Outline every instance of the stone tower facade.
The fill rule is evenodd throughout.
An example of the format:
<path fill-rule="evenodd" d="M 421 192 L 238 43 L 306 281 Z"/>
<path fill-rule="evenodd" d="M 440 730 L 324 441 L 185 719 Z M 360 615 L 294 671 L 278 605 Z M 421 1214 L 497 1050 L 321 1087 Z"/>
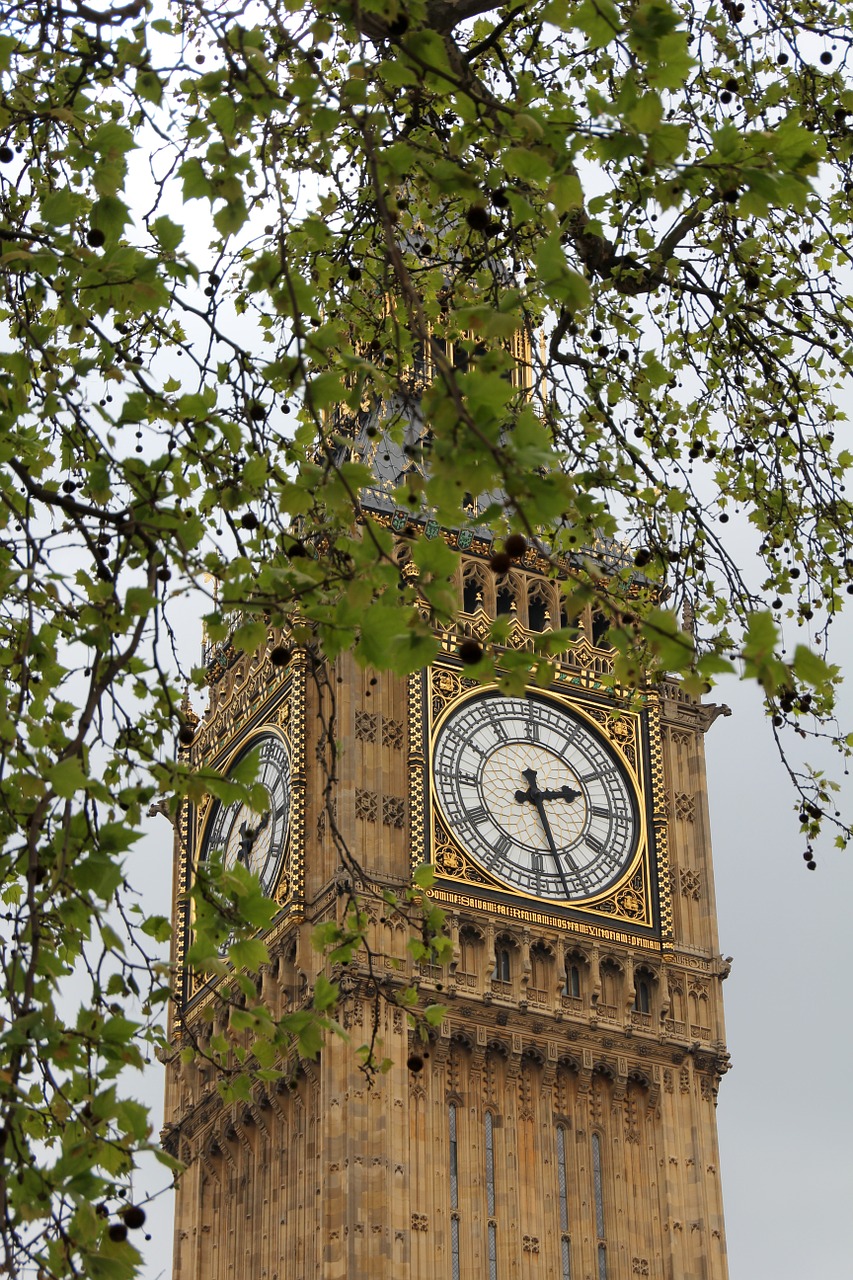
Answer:
<path fill-rule="evenodd" d="M 610 653 L 598 644 L 591 615 L 561 659 L 553 686 L 528 693 L 532 726 L 521 729 L 524 698 L 511 703 L 469 681 L 457 655 L 461 636 L 482 637 L 496 611 L 511 614 L 507 648 L 522 649 L 561 615 L 558 588 L 533 550 L 501 579 L 490 570 L 486 536 L 465 539 L 458 583 L 461 623 L 441 635 L 442 652 L 430 670 L 405 679 L 361 669 L 346 655 L 331 668 L 315 665 L 298 649 L 282 666 L 269 661 L 282 636 L 251 657 L 222 648 L 208 654 L 212 696 L 192 749 L 196 759 L 226 768 L 256 742 L 267 770 L 286 754 L 286 783 L 264 778 L 281 824 L 264 824 L 256 868 L 281 903 L 262 989 L 276 1012 L 307 1004 L 323 960 L 310 941 L 316 923 L 341 917 L 352 890 L 361 890 L 370 916 L 371 953 L 336 974 L 345 993 L 339 1016 L 350 1040 L 330 1035 L 317 1061 L 300 1063 L 292 1080 L 257 1088 L 248 1102 L 224 1106 L 205 1060 L 169 1063 L 165 1141 L 187 1165 L 177 1197 L 174 1280 L 635 1280 L 724 1280 L 727 1276 L 715 1115 L 718 1084 L 727 1067 L 720 986 L 727 972 L 717 941 L 703 739 L 718 713 L 665 683 L 634 698 L 606 687 Z M 422 862 L 435 866 L 434 900 L 445 910 L 454 953 L 446 966 L 416 964 L 407 948 L 409 933 L 374 890 L 403 891 Z M 183 816 L 175 868 L 176 959 L 180 961 L 191 930 L 184 893 L 212 838 L 239 851 L 246 823 L 210 804 Z M 421 1005 L 442 1003 L 447 1009 L 428 1044 L 416 1037 L 394 995 L 414 985 Z M 185 979 L 180 1012 L 204 1037 L 220 1028 L 203 1020 L 211 989 Z M 374 1040 L 393 1065 L 370 1081 L 360 1069 L 357 1048 Z M 406 538 L 462 536 L 408 523 Z M 538 839 L 541 852 L 517 857 L 515 850 Z M 399 571 L 415 574 L 402 540 Z M 515 822 L 514 844 L 501 833 Z"/>

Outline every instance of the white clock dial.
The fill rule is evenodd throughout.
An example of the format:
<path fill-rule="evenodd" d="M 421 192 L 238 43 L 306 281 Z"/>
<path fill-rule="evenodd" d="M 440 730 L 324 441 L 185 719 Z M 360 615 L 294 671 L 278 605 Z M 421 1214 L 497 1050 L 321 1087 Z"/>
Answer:
<path fill-rule="evenodd" d="M 585 721 L 555 700 L 536 694 L 521 699 L 494 693 L 476 695 L 448 714 L 438 728 L 432 754 L 434 792 L 447 826 L 459 843 L 488 871 L 511 887 L 545 899 L 577 901 L 596 896 L 615 884 L 630 866 L 638 845 L 639 823 L 634 791 L 622 764 L 601 736 Z"/>
<path fill-rule="evenodd" d="M 207 858 L 212 850 L 221 850 L 226 868 L 239 861 L 259 877 L 264 892 L 270 895 L 278 882 L 289 835 L 290 815 L 290 759 L 287 745 L 275 734 L 264 734 L 254 739 L 240 754 L 238 762 L 251 752 L 259 751 L 260 756 L 257 782 L 265 789 L 267 800 L 258 813 L 241 801 L 225 806 L 218 802 L 213 812 L 204 838 L 202 857 Z"/>

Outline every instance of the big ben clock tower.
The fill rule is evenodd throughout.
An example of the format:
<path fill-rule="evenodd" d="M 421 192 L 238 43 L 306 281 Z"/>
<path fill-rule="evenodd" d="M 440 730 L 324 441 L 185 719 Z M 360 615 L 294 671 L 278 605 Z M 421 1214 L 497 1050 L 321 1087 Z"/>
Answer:
<path fill-rule="evenodd" d="M 719 710 L 696 702 L 675 684 L 615 692 L 591 615 L 556 664 L 552 685 L 516 697 L 469 679 L 459 648 L 485 637 L 495 615 L 509 614 L 506 648 L 525 649 L 561 615 L 553 565 L 532 547 L 504 574 L 493 572 L 489 530 L 458 535 L 396 514 L 376 462 L 377 491 L 367 497 L 376 518 L 407 533 L 399 546 L 401 573 L 417 573 L 407 554 L 415 538 L 442 537 L 462 551 L 458 574 L 459 622 L 439 633 L 441 651 L 430 669 L 408 678 L 362 670 L 346 655 L 317 677 L 298 648 L 288 655 L 278 632 L 257 654 L 209 653 L 211 702 L 195 736 L 194 759 L 227 770 L 255 749 L 268 802 L 259 810 L 210 803 L 184 815 L 175 870 L 176 960 L 181 961 L 191 928 L 185 894 L 198 867 L 214 848 L 251 866 L 282 909 L 266 939 L 272 959 L 263 981 L 264 996 L 278 1013 L 306 1006 L 324 961 L 310 942 L 316 924 L 339 917 L 350 889 L 361 890 L 370 915 L 371 968 L 357 959 L 348 969 L 339 1017 L 350 1038 L 329 1037 L 316 1061 L 300 1063 L 292 1079 L 257 1087 L 247 1102 L 224 1105 L 203 1054 L 184 1064 L 176 1051 L 168 1072 L 166 1142 L 187 1166 L 178 1190 L 174 1280 L 460 1280 L 635 1280 L 724 1280 L 727 1276 L 715 1118 L 716 1090 L 727 1065 L 720 988 L 727 971 L 717 943 L 703 741 Z M 454 951 L 447 965 L 415 964 L 407 947 L 408 929 L 382 908 L 382 890 L 403 891 L 423 862 L 434 867 L 433 899 L 445 910 Z M 176 1049 L 187 1026 L 217 1030 L 209 988 L 185 977 L 175 1025 Z M 414 986 L 422 1005 L 442 1003 L 447 1010 L 428 1047 L 416 1040 L 394 992 Z M 401 450 L 382 435 L 356 444 L 391 472 L 406 465 Z M 369 1081 L 360 1069 L 355 1048 L 375 1038 L 393 1065 Z M 387 999 L 372 999 L 377 968 Z M 333 789 L 327 757 L 337 741 Z"/>

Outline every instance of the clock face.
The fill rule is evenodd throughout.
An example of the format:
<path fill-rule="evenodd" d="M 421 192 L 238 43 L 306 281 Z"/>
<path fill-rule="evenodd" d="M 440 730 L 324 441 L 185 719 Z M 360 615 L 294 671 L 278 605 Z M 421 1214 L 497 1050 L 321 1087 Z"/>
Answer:
<path fill-rule="evenodd" d="M 276 735 L 269 733 L 255 738 L 241 753 L 236 764 L 250 753 L 260 751 L 257 781 L 266 791 L 267 800 L 258 812 L 241 801 L 225 806 L 219 801 L 214 808 L 203 840 L 202 857 L 207 858 L 213 850 L 222 850 L 225 868 L 240 862 L 259 877 L 264 892 L 269 896 L 276 887 L 287 846 L 290 818 L 290 757 L 286 744 Z"/>
<path fill-rule="evenodd" d="M 471 698 L 449 713 L 438 729 L 432 754 L 433 788 L 446 824 L 455 838 L 485 869 L 508 886 L 534 896 L 557 901 L 578 901 L 597 896 L 620 880 L 632 862 L 639 842 L 639 820 L 634 788 L 613 751 L 588 723 L 553 699 L 532 694 L 524 699 L 488 692 Z"/>

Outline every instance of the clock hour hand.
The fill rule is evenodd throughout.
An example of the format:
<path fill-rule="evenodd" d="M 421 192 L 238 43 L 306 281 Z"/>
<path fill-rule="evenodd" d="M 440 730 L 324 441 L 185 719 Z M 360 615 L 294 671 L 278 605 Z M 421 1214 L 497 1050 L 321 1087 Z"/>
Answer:
<path fill-rule="evenodd" d="M 251 829 L 246 821 L 242 822 L 239 829 L 240 833 L 240 850 L 237 861 L 241 861 L 248 867 L 253 845 L 257 837 L 264 829 L 270 821 L 270 813 L 268 809 L 257 826 Z"/>
<path fill-rule="evenodd" d="M 522 771 L 522 775 L 528 782 L 528 791 L 517 790 L 515 794 L 516 801 L 520 803 L 528 802 L 534 805 L 539 816 L 546 838 L 548 845 L 556 866 L 567 898 L 571 895 L 557 847 L 555 843 L 544 803 L 547 793 L 541 791 L 537 785 L 537 771 L 531 768 Z M 561 792 L 555 794 L 562 796 Z"/>
<path fill-rule="evenodd" d="M 564 799 L 568 802 L 572 802 L 581 797 L 582 793 L 573 789 L 569 785 L 565 785 L 557 790 L 544 790 L 539 793 L 542 799 Z"/>

